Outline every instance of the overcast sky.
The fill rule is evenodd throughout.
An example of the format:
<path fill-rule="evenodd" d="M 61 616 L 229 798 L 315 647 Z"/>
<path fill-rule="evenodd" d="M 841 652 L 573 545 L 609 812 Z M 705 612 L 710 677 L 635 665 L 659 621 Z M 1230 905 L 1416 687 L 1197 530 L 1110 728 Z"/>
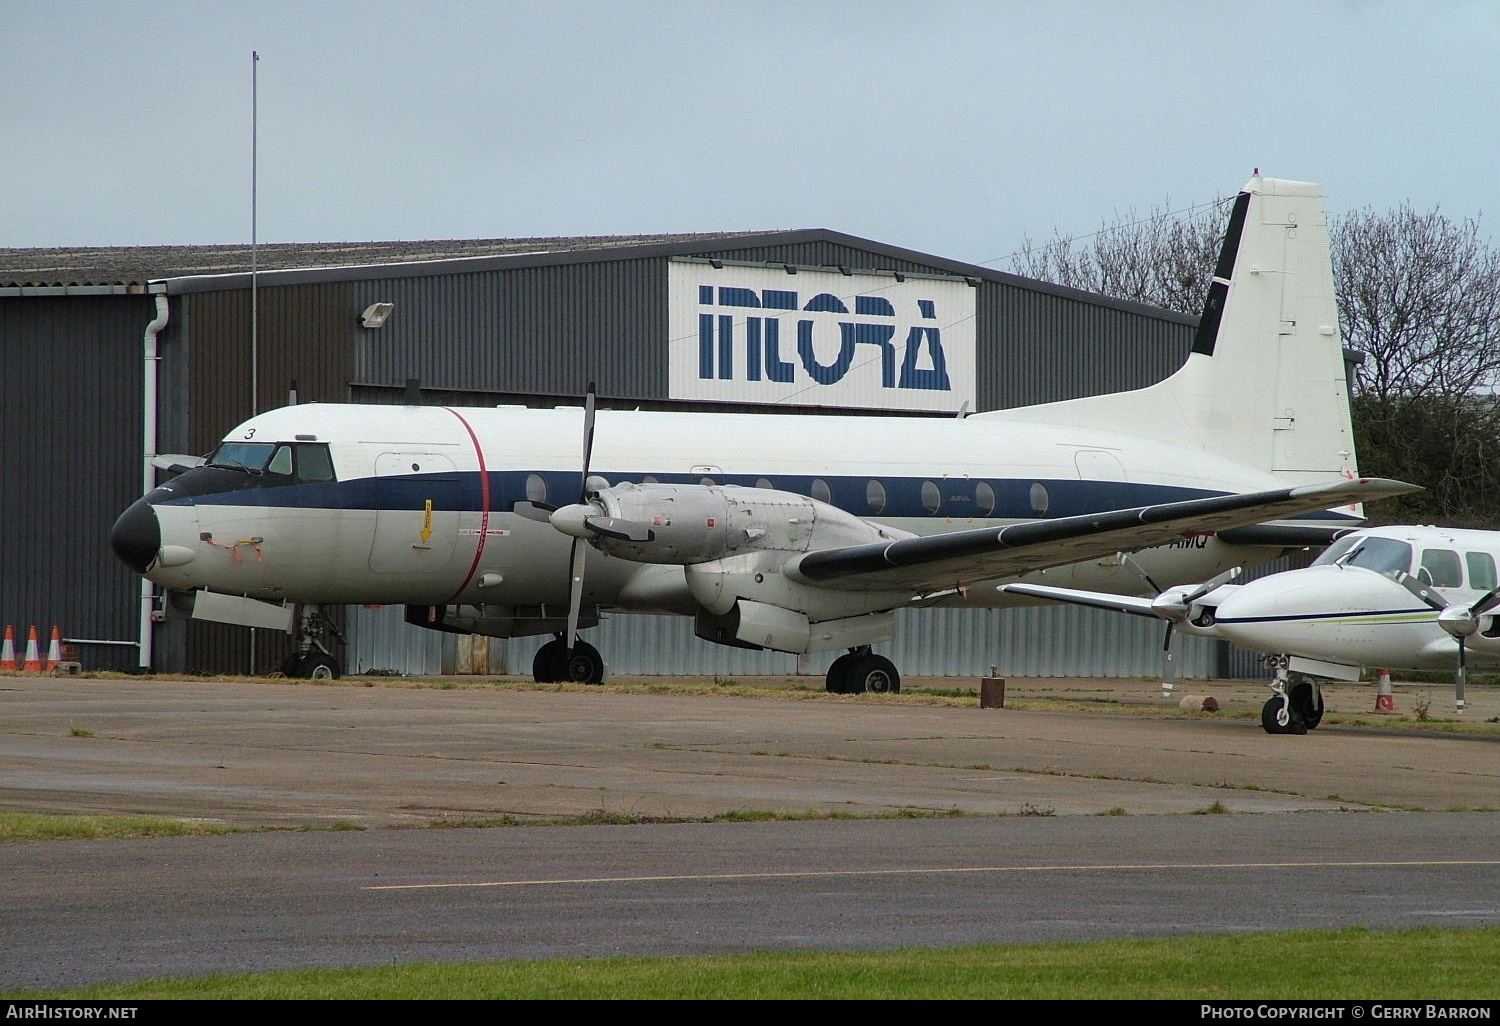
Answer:
<path fill-rule="evenodd" d="M 1439 206 L 1454 218 L 1480 214 L 1492 239 L 1500 214 L 1500 4 L 1493 0 L 738 0 L 0 0 L 0 246 L 248 243 L 251 236 L 252 51 L 258 51 L 258 237 L 261 242 L 513 237 L 821 227 L 1002 269 L 1026 235 L 1087 234 L 1118 215 L 1200 203 L 1238 190 L 1256 166 L 1271 176 L 1323 182 L 1331 211 Z"/>

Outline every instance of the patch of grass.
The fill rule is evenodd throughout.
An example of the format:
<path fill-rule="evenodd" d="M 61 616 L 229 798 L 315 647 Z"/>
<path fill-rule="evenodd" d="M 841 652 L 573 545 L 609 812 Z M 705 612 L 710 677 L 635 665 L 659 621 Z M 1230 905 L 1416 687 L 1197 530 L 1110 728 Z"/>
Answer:
<path fill-rule="evenodd" d="M 1050 806 L 1040 807 L 1027 803 L 1022 805 L 1018 815 L 1023 816 L 1034 816 L 1049 817 L 1055 815 L 1055 808 Z"/>
<path fill-rule="evenodd" d="M 1100 811 L 1094 815 L 1100 816 L 1124 816 L 1128 815 L 1127 810 L 1120 806 L 1116 806 L 1109 809 Z"/>
<path fill-rule="evenodd" d="M 15 841 L 99 839 L 219 835 L 246 831 L 228 825 L 152 816 L 95 815 L 59 815 L 13 812 L 0 812 L 0 842 Z"/>
<path fill-rule="evenodd" d="M 1228 814 L 1232 811 L 1220 801 L 1216 801 L 1203 809 L 1194 810 L 1191 814 L 1196 815 L 1205 815 Z"/>
<path fill-rule="evenodd" d="M 1500 964 L 1500 926 L 1379 932 L 1359 927 L 1337 930 L 1176 938 L 852 952 L 788 951 L 705 957 L 621 957 L 407 965 L 372 969 L 303 970 L 105 985 L 62 992 L 0 990 L 4 999 L 137 1000 L 166 999 L 434 1000 L 445 999 L 695 1000 L 1014 999 L 1043 1000 L 1405 1000 L 1494 1001 L 1500 985 L 1475 966 Z M 1317 965 L 1316 973 L 1288 973 L 1287 965 Z M 1206 973 L 1202 966 L 1233 966 L 1233 971 Z"/>
<path fill-rule="evenodd" d="M 95 732 L 86 728 L 74 726 L 70 730 L 70 735 L 74 737 L 85 738 L 91 738 L 96 736 Z"/>

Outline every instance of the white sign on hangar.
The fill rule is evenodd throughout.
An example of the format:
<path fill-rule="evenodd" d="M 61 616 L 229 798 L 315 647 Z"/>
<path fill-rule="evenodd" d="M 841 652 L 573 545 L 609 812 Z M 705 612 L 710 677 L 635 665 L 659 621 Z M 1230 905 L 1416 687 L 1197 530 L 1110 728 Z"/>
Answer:
<path fill-rule="evenodd" d="M 673 260 L 669 266 L 669 389 L 674 399 L 892 410 L 955 412 L 975 409 L 975 289 L 963 278 L 797 269 L 793 274 L 779 267 L 721 265 L 699 260 Z"/>

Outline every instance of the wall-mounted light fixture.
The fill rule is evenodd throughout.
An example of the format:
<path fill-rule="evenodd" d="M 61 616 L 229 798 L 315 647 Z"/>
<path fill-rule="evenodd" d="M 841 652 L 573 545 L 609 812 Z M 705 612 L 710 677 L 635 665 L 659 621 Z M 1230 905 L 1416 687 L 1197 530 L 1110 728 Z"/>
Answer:
<path fill-rule="evenodd" d="M 394 304 L 390 302 L 377 302 L 371 304 L 363 310 L 360 316 L 361 325 L 366 328 L 374 329 L 382 327 L 391 314 L 394 308 Z"/>

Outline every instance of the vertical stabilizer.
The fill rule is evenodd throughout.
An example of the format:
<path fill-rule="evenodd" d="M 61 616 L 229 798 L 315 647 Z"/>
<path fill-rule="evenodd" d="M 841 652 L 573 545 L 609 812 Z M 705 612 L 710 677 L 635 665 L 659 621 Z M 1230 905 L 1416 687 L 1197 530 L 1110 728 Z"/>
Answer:
<path fill-rule="evenodd" d="M 1154 438 L 1221 456 L 1295 481 L 1321 480 L 1357 470 L 1325 215 L 1319 185 L 1256 177 L 1237 197 L 1194 345 L 1186 363 L 1174 375 L 1148 388 L 982 414 L 992 418 L 1091 427 Z"/>

